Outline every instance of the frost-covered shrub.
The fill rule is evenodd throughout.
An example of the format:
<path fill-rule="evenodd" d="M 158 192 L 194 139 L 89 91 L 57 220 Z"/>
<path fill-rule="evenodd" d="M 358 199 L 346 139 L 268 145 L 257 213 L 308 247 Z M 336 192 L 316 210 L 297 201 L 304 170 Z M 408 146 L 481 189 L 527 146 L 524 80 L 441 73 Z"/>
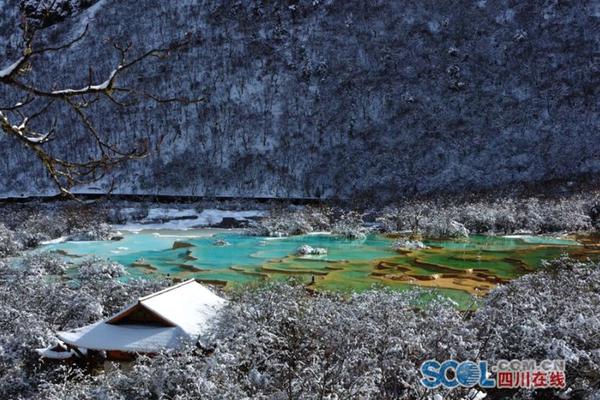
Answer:
<path fill-rule="evenodd" d="M 507 234 L 517 232 L 526 232 L 541 233 L 571 231 L 586 231 L 594 229 L 594 220 L 600 220 L 598 208 L 594 208 L 597 201 L 594 195 L 574 196 L 562 199 L 514 198 L 483 200 L 472 202 L 451 202 L 441 203 L 433 201 L 416 202 L 403 204 L 395 208 L 388 207 L 381 211 L 377 219 L 379 229 L 383 232 L 412 231 L 419 231 L 426 236 L 428 235 L 439 236 L 447 233 L 451 220 L 461 224 L 471 233 L 498 234 Z"/>
<path fill-rule="evenodd" d="M 592 228 L 591 219 L 586 210 L 583 209 L 583 205 L 582 202 L 561 200 L 547 207 L 547 211 L 543 213 L 543 217 L 540 225 L 541 231 L 571 231 L 588 230 Z"/>
<path fill-rule="evenodd" d="M 431 218 L 419 223 L 419 230 L 425 237 L 434 238 L 467 238 L 469 235 L 469 230 L 461 223 L 443 216 L 439 218 Z"/>
<path fill-rule="evenodd" d="M 113 206 L 108 208 L 106 216 L 107 221 L 112 224 L 124 224 L 131 221 L 139 221 L 144 219 L 148 217 L 149 212 L 149 208 L 148 204 L 136 204 L 132 207 L 125 207 Z"/>
<path fill-rule="evenodd" d="M 82 207 L 66 207 L 59 210 L 51 209 L 38 209 L 39 207 L 33 210 L 27 209 L 14 209 L 2 210 L 6 213 L 0 215 L 0 219 L 14 231 L 13 240 L 18 243 L 18 247 L 24 249 L 36 247 L 42 242 L 67 236 L 69 240 L 108 240 L 114 235 L 112 229 L 109 224 L 103 223 L 104 216 L 102 212 Z"/>
<path fill-rule="evenodd" d="M 329 209 L 323 208 L 311 207 L 307 206 L 298 208 L 288 209 L 271 210 L 268 216 L 251 222 L 248 232 L 253 235 L 262 236 L 280 237 L 285 236 L 306 234 L 315 231 L 326 231 L 330 229 L 330 222 Z"/>
<path fill-rule="evenodd" d="M 517 209 L 512 199 L 508 199 L 500 202 L 494 202 L 490 204 L 479 202 L 468 204 L 462 207 L 458 206 L 453 207 L 453 212 L 456 216 L 455 218 L 463 224 L 470 231 L 478 233 L 510 233 L 517 229 L 516 212 Z"/>
<path fill-rule="evenodd" d="M 301 287 L 273 284 L 254 292 L 245 292 L 225 310 L 220 327 L 217 357 L 232 358 L 238 369 L 235 373 L 250 397 L 266 397 L 283 395 L 287 398 L 301 394 L 307 398 L 317 397 L 322 393 L 333 398 L 416 398 L 423 392 L 418 382 L 418 362 L 429 357 L 473 357 L 478 346 L 474 341 L 475 332 L 463 327 L 459 313 L 455 308 L 445 303 L 433 302 L 421 309 L 414 309 L 420 298 L 420 292 L 395 293 L 386 291 L 375 291 L 353 296 L 350 300 L 327 296 L 310 297 Z"/>
<path fill-rule="evenodd" d="M 343 215 L 335 221 L 332 227 L 332 233 L 348 239 L 364 240 L 369 230 L 364 226 L 364 222 L 360 213 L 352 211 Z"/>
<path fill-rule="evenodd" d="M 307 245 L 303 245 L 296 249 L 295 255 L 301 255 L 299 256 L 309 255 L 323 255 L 327 254 L 327 249 L 324 248 L 314 247 Z"/>
<path fill-rule="evenodd" d="M 566 377 L 572 391 L 571 396 L 590 395 L 600 390 L 600 306 L 600 265 L 596 263 L 583 263 L 567 258 L 562 258 L 546 264 L 545 271 L 524 276 L 491 292 L 483 305 L 475 314 L 471 324 L 479 329 L 479 338 L 486 343 L 482 348 L 481 357 L 494 362 L 500 359 L 565 359 L 567 363 Z M 522 398 L 528 398 L 524 392 Z"/>
<path fill-rule="evenodd" d="M 120 264 L 112 262 L 99 258 L 88 258 L 81 262 L 78 268 L 78 276 L 80 280 L 87 281 L 100 279 L 105 280 L 105 279 L 112 280 L 124 276 L 126 273 L 124 267 Z"/>
<path fill-rule="evenodd" d="M 227 363 L 207 363 L 198 352 L 197 346 L 191 346 L 181 353 L 164 352 L 152 358 L 141 356 L 132 367 L 126 370 L 119 368 L 117 363 L 112 364 L 110 371 L 97 375 L 76 374 L 77 384 L 71 378 L 65 382 L 49 382 L 40 386 L 39 397 L 48 400 L 94 400 L 99 399 L 132 400 L 163 399 L 191 400 L 204 399 L 243 399 L 248 398 L 238 382 L 234 381 L 232 375 L 228 373 L 231 366 Z"/>
<path fill-rule="evenodd" d="M 377 228 L 382 232 L 388 233 L 401 231 L 406 228 L 406 224 L 402 220 L 402 216 L 397 208 L 389 207 L 385 207 L 379 214 L 376 218 Z"/>
<path fill-rule="evenodd" d="M 101 304 L 105 314 L 109 315 L 118 311 L 124 303 L 129 303 L 144 295 L 160 290 L 169 284 L 166 281 L 157 279 L 148 280 L 144 279 L 129 279 L 125 282 L 116 279 L 127 274 L 122 265 L 100 258 L 88 258 L 83 261 L 79 268 L 77 276 L 77 284 L 80 290 L 87 293 L 93 293 Z"/>
<path fill-rule="evenodd" d="M 32 275 L 62 275 L 68 267 L 63 257 L 51 252 L 36 252 L 34 253 L 29 253 L 23 256 L 20 267 L 24 273 Z"/>
<path fill-rule="evenodd" d="M 432 204 L 422 203 L 417 204 L 408 204 L 392 211 L 388 209 L 383 215 L 378 218 L 379 226 L 387 232 L 400 231 L 409 231 L 431 238 L 443 238 L 468 237 L 470 231 L 459 220 L 458 210 L 451 208 L 446 208 Z M 391 231 L 387 229 L 396 227 Z"/>
<path fill-rule="evenodd" d="M 0 223 L 0 258 L 2 258 L 14 255 L 21 247 L 19 242 L 17 242 L 16 238 L 14 233 L 4 225 Z"/>
<path fill-rule="evenodd" d="M 114 235 L 114 231 L 111 226 L 105 223 L 97 223 L 81 228 L 76 229 L 69 235 L 68 239 L 72 241 L 93 241 L 110 240 Z"/>
<path fill-rule="evenodd" d="M 19 232 L 25 247 L 34 247 L 40 244 L 40 242 L 58 238 L 67 234 L 68 229 L 66 219 L 60 215 L 50 215 L 46 213 L 42 213 L 36 212 L 28 217 L 20 227 Z"/>
<path fill-rule="evenodd" d="M 398 239 L 400 240 L 396 240 L 392 245 L 392 248 L 395 250 L 408 251 L 413 250 L 424 249 L 429 248 L 423 242 L 415 240 L 403 239 Z"/>

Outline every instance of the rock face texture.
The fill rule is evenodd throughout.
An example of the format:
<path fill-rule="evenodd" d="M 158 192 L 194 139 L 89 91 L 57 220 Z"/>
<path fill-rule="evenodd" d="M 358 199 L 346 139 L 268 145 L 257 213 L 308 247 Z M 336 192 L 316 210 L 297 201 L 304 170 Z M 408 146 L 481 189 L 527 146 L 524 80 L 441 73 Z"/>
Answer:
<path fill-rule="evenodd" d="M 90 34 L 69 51 L 41 61 L 27 77 L 50 88 L 85 82 L 91 65 L 96 80 L 104 80 L 119 57 L 106 39 L 132 43 L 134 52 L 189 37 L 190 49 L 173 54 L 168 60 L 144 63 L 129 78 L 129 84 L 154 91 L 162 96 L 206 96 L 206 104 L 164 106 L 147 101 L 124 109 L 105 102 L 94 106 L 94 120 L 104 135 L 120 143 L 148 138 L 154 150 L 151 157 L 113 172 L 119 192 L 258 197 L 349 197 L 365 194 L 388 198 L 426 192 L 476 189 L 556 178 L 571 178 L 600 171 L 600 3 L 596 1 L 500 1 L 318 0 L 304 1 L 99 0 L 75 7 L 71 16 L 45 29 L 41 39 L 53 43 L 72 38 L 89 23 Z M 46 193 L 53 190 L 36 160 L 4 137 L 0 143 L 0 192 L 5 194 Z M 19 55 L 19 0 L 0 0 L 0 69 Z M 72 114 L 57 108 L 61 135 L 52 146 L 70 157 L 85 158 L 89 150 Z M 0 89 L 2 99 L 12 97 Z"/>

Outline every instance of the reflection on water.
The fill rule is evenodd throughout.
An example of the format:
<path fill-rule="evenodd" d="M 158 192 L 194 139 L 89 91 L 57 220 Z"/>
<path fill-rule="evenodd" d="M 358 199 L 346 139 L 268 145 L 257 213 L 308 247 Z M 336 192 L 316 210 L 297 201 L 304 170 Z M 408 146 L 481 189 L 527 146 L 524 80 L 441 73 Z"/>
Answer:
<path fill-rule="evenodd" d="M 237 232 L 213 230 L 191 231 L 144 231 L 137 233 L 125 233 L 122 241 L 82 242 L 71 242 L 47 245 L 45 249 L 55 250 L 70 256 L 95 255 L 108 258 L 126 266 L 132 275 L 162 274 L 181 279 L 195 278 L 209 282 L 227 284 L 265 279 L 280 279 L 291 276 L 299 277 L 316 290 L 359 291 L 378 285 L 401 289 L 418 285 L 438 289 L 461 302 L 473 295 L 484 294 L 497 285 L 538 268 L 542 259 L 555 258 L 566 252 L 578 258 L 600 254 L 596 244 L 584 241 L 583 245 L 574 240 L 543 237 L 508 237 L 474 236 L 466 240 L 452 241 L 425 241 L 428 249 L 400 252 L 391 249 L 393 240 L 382 236 L 373 235 L 362 241 L 352 241 L 325 234 L 277 238 L 251 237 Z M 327 249 L 327 254 L 318 256 L 295 256 L 296 249 L 303 244 Z"/>

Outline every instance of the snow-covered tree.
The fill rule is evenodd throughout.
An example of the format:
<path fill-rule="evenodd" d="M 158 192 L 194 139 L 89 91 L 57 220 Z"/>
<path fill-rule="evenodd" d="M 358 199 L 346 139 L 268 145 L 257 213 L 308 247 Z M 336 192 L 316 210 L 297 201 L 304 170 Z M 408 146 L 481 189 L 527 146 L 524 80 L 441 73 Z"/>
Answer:
<path fill-rule="evenodd" d="M 479 356 L 492 362 L 502 359 L 531 359 L 535 360 L 550 359 L 564 359 L 567 364 L 566 373 L 569 389 L 567 398 L 580 398 L 600 391 L 600 307 L 600 265 L 596 263 L 585 263 L 567 258 L 562 258 L 545 264 L 545 271 L 524 276 L 491 292 L 483 305 L 474 315 L 471 325 L 478 328 L 480 340 L 484 343 Z M 538 398 L 539 393 L 522 392 L 520 398 Z"/>

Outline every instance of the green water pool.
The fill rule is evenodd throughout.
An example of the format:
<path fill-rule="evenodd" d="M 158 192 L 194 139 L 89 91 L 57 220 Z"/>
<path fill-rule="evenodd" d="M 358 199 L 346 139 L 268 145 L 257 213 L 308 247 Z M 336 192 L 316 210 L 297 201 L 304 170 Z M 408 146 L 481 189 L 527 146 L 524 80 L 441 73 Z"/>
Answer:
<path fill-rule="evenodd" d="M 123 239 L 118 241 L 68 242 L 46 245 L 42 249 L 61 252 L 76 265 L 78 257 L 90 255 L 104 257 L 123 264 L 132 276 L 165 275 L 180 279 L 196 278 L 203 281 L 230 286 L 237 284 L 269 279 L 285 279 L 292 276 L 302 280 L 316 290 L 329 290 L 347 292 L 366 290 L 376 284 L 401 290 L 419 286 L 433 288 L 463 303 L 472 296 L 484 294 L 497 285 L 537 269 L 543 259 L 555 258 L 565 253 L 578 257 L 596 256 L 595 247 L 583 245 L 573 238 L 555 238 L 544 236 L 509 237 L 495 236 L 475 236 L 461 240 L 426 240 L 427 249 L 399 252 L 392 249 L 393 239 L 380 235 L 372 235 L 363 240 L 349 240 L 327 234 L 315 234 L 282 238 L 255 237 L 234 231 L 204 229 L 205 230 L 174 231 L 158 230 L 123 233 Z M 317 256 L 296 256 L 295 251 L 302 245 L 326 248 L 328 254 Z M 229 245 L 219 246 L 214 243 L 223 239 Z M 175 241 L 181 247 L 173 249 Z"/>

